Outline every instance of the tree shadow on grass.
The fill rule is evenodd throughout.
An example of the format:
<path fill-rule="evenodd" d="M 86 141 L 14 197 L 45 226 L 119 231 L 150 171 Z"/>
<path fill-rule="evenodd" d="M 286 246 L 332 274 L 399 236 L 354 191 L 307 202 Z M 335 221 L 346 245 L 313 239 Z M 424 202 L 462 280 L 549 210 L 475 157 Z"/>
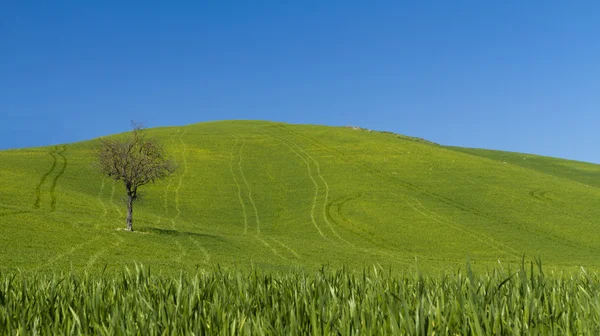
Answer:
<path fill-rule="evenodd" d="M 215 235 L 199 233 L 184 231 L 180 231 L 171 229 L 157 228 L 142 228 L 138 231 L 143 232 L 152 233 L 162 235 L 180 237 L 189 237 L 206 238 L 218 240 L 223 242 L 227 241 L 223 237 Z"/>

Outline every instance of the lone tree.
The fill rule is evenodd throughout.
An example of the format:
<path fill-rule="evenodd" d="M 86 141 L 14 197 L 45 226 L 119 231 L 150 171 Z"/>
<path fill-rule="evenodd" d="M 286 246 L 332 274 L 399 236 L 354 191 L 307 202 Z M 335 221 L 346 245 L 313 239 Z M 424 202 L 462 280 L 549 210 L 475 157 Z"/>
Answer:
<path fill-rule="evenodd" d="M 166 158 L 163 147 L 156 139 L 146 136 L 143 125 L 139 123 L 132 122 L 132 131 L 122 138 L 101 138 L 98 150 L 99 168 L 103 174 L 117 181 L 123 181 L 127 194 L 127 215 L 126 222 L 128 231 L 133 231 L 133 203 L 137 198 L 138 188 L 144 185 L 166 177 L 170 175 L 176 170 L 176 166 L 174 162 Z"/>

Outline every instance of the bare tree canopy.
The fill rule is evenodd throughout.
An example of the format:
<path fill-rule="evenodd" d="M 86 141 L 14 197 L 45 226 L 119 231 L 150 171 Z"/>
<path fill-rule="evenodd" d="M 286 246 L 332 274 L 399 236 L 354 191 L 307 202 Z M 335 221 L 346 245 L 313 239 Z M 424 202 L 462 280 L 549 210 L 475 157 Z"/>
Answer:
<path fill-rule="evenodd" d="M 170 175 L 176 170 L 176 166 L 174 162 L 166 158 L 162 144 L 157 139 L 146 136 L 144 128 L 141 124 L 132 122 L 133 130 L 123 138 L 101 138 L 98 150 L 99 167 L 103 174 L 117 181 L 123 182 L 127 192 L 128 208 L 127 221 L 127 230 L 133 231 L 132 219 L 133 207 L 133 203 L 137 197 L 138 188 L 144 185 L 166 177 Z"/>

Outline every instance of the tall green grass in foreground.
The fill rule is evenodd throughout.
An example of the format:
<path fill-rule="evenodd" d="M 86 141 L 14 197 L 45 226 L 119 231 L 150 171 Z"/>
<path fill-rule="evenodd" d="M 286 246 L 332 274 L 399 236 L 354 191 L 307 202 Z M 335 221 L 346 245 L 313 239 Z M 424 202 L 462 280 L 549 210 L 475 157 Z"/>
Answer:
<path fill-rule="evenodd" d="M 394 275 L 379 268 L 361 272 L 322 269 L 314 274 L 295 272 L 277 274 L 224 270 L 220 269 L 172 278 L 151 275 L 149 270 L 141 267 L 114 275 L 64 274 L 50 276 L 21 273 L 4 273 L 0 275 L 0 328 L 3 334 L 139 334 L 143 335 L 164 334 L 178 335 L 191 334 L 400 334 L 428 335 L 437 334 L 598 334 L 600 330 L 600 277 L 583 271 L 575 275 L 544 274 L 541 265 L 526 267 L 524 263 L 520 269 L 513 271 L 499 268 L 483 274 L 474 274 L 468 265 L 465 271 L 440 276 Z"/>

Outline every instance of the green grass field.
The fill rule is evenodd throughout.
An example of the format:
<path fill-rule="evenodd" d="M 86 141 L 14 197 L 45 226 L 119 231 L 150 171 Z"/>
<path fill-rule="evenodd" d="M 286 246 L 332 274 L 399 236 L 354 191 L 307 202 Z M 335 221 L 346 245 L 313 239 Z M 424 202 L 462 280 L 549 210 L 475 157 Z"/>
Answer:
<path fill-rule="evenodd" d="M 574 270 L 582 266 L 593 271 L 600 268 L 600 226 L 596 224 L 600 214 L 600 165 L 513 153 L 446 147 L 407 137 L 350 128 L 284 124 L 258 121 L 226 121 L 147 130 L 160 139 L 181 167 L 171 178 L 140 189 L 143 194 L 134 209 L 134 233 L 118 230 L 125 227 L 124 188 L 94 171 L 92 151 L 98 140 L 48 147 L 0 151 L 0 270 L 18 268 L 26 271 L 89 270 L 121 271 L 124 265 L 140 263 L 165 273 L 221 266 L 272 270 L 315 269 L 324 264 L 357 268 L 378 264 L 400 270 L 419 268 L 425 272 L 459 268 L 469 256 L 476 268 L 519 263 L 522 256 L 540 256 L 549 269 Z"/>
<path fill-rule="evenodd" d="M 600 331 L 600 309 L 597 295 L 600 285 L 599 275 L 582 272 L 576 275 L 545 274 L 538 259 L 537 265 L 524 263 L 517 269 L 497 269 L 483 274 L 474 273 L 468 265 L 465 271 L 435 276 L 418 274 L 391 274 L 377 267 L 361 271 L 323 269 L 314 273 L 245 271 L 216 269 L 169 277 L 155 276 L 148 268 L 138 267 L 114 274 L 78 274 L 29 275 L 14 273 L 0 273 L 0 334 L 87 335 L 385 335 L 597 335 Z"/>

